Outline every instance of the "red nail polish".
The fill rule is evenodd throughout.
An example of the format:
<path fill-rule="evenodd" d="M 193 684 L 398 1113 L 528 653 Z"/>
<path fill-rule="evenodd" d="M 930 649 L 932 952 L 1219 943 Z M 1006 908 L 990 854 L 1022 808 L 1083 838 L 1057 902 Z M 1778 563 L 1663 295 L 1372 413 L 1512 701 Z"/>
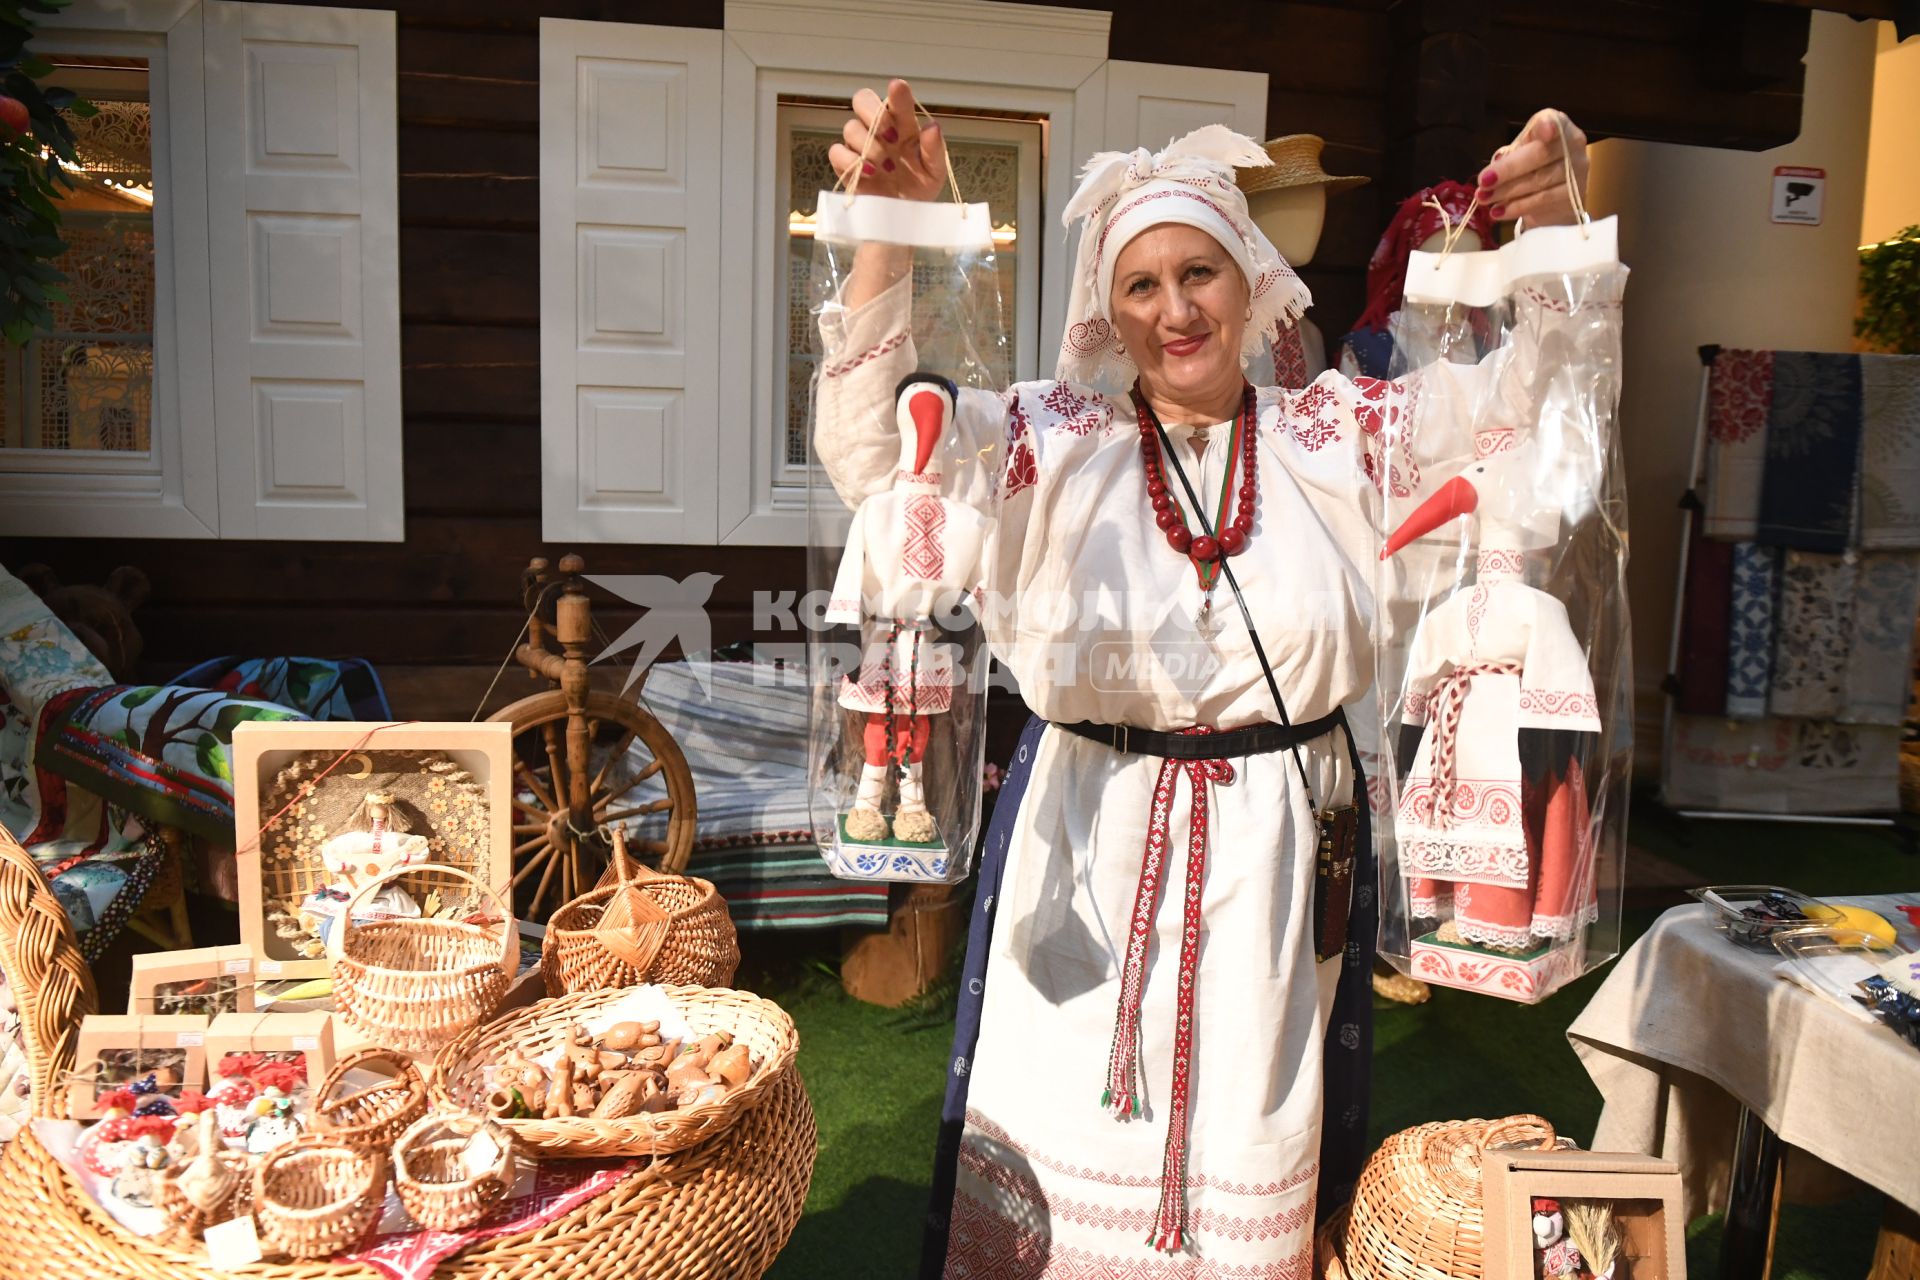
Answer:
<path fill-rule="evenodd" d="M 884 161 L 882 166 L 885 171 L 890 172 L 894 171 L 896 164 L 891 158 Z"/>
<path fill-rule="evenodd" d="M 873 176 L 877 171 L 875 165 L 870 162 L 863 162 L 862 167 L 863 176 Z"/>
<path fill-rule="evenodd" d="M 1489 167 L 1483 171 L 1479 178 L 1479 186 L 1483 188 L 1490 188 L 1496 184 L 1499 176 L 1496 169 Z"/>
<path fill-rule="evenodd" d="M 885 141 L 889 143 L 897 143 L 899 139 L 899 135 L 896 128 L 889 126 L 884 130 L 882 135 Z"/>
<path fill-rule="evenodd" d="M 1497 220 L 1504 218 L 1505 214 L 1504 206 L 1496 205 L 1490 209 L 1490 216 Z"/>

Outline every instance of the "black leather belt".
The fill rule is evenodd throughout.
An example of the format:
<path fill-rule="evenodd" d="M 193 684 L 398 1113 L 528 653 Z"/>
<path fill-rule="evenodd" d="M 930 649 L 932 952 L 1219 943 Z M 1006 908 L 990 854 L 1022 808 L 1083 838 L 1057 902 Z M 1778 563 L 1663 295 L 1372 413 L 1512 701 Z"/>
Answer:
<path fill-rule="evenodd" d="M 1346 723 L 1343 711 L 1337 710 L 1314 721 L 1292 725 L 1266 723 L 1205 734 L 1182 734 L 1128 726 L 1085 722 L 1051 722 L 1063 730 L 1106 745 L 1123 754 L 1136 754 L 1174 760 L 1225 759 L 1268 753 L 1310 743 Z"/>

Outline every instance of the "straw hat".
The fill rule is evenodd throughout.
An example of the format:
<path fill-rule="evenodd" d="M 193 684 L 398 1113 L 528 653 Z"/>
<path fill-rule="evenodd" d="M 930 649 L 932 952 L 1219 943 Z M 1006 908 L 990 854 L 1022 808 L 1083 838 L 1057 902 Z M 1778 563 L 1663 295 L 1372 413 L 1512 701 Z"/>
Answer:
<path fill-rule="evenodd" d="M 1290 134 L 1268 140 L 1263 146 L 1273 163 L 1269 166 L 1237 169 L 1237 183 L 1244 194 L 1249 195 L 1271 190 L 1313 185 L 1325 186 L 1329 195 L 1370 182 L 1367 176 L 1331 176 L 1322 169 L 1320 159 L 1325 142 L 1320 136 L 1311 134 Z"/>

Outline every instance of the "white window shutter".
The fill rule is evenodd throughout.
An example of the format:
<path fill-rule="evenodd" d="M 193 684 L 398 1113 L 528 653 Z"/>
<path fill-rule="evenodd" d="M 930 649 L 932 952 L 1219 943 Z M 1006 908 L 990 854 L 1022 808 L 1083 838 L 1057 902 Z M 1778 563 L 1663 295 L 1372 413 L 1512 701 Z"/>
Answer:
<path fill-rule="evenodd" d="M 1223 123 L 1258 140 L 1265 139 L 1268 76 L 1262 73 L 1111 60 L 1107 64 L 1105 144 L 1108 149 L 1128 151 L 1143 146 L 1155 151 L 1172 139 L 1207 124 Z"/>
<path fill-rule="evenodd" d="M 214 347 L 214 407 L 220 445 L 221 536 L 231 538 L 400 540 L 403 536 L 398 298 L 395 25 L 393 12 L 209 1 L 205 4 L 206 117 Z"/>
<path fill-rule="evenodd" d="M 718 454 L 722 32 L 708 30 L 544 18 L 540 19 L 542 431 L 543 535 L 549 541 L 715 543 Z"/>

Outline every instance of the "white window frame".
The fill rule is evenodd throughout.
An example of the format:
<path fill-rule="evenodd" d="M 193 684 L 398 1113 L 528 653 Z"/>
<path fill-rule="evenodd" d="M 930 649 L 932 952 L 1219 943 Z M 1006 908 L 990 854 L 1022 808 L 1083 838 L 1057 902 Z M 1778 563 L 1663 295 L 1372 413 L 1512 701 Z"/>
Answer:
<path fill-rule="evenodd" d="M 1017 194 L 1016 224 L 1027 238 L 1015 267 L 1016 308 L 1021 321 L 1017 329 L 1012 370 L 1016 380 L 1040 377 L 1040 266 L 1046 234 L 1041 209 L 1044 122 L 1010 118 L 971 118 L 945 122 L 948 140 L 1008 144 L 1017 149 L 1020 184 Z M 787 438 L 792 425 L 786 417 L 787 397 L 782 393 L 773 403 L 768 459 L 774 492 L 778 500 L 805 506 L 807 485 L 826 483 L 824 473 L 786 462 Z M 778 129 L 773 179 L 774 234 L 779 245 L 781 213 L 795 207 L 791 183 L 791 128 L 783 122 Z M 847 115 L 844 108 L 781 106 L 782 121 L 792 120 L 795 113 L 806 113 L 801 127 L 816 131 L 831 121 L 834 132 Z M 773 387 L 782 388 L 792 352 L 785 347 L 768 355 L 784 362 L 774 373 Z M 781 275 L 775 296 L 787 298 L 786 262 L 776 247 L 774 260 Z"/>
<path fill-rule="evenodd" d="M 49 53 L 139 56 L 148 59 L 154 184 L 155 296 L 152 419 L 148 452 L 0 449 L 0 535 L 395 540 L 403 538 L 399 366 L 394 15 L 390 12 L 206 0 L 77 0 L 34 37 L 33 48 Z M 332 190 L 323 213 L 357 218 L 359 297 L 346 300 L 346 321 L 331 327 L 358 340 L 321 333 L 291 360 L 252 331 L 255 264 L 242 247 L 253 213 L 272 213 L 278 175 L 254 173 L 240 154 L 248 110 L 239 66 L 208 64 L 241 55 L 253 39 L 321 47 L 337 41 L 355 49 L 359 175 L 351 191 Z M 281 477 L 262 434 L 261 385 L 278 379 L 272 410 L 344 405 L 340 479 L 332 477 L 329 457 L 285 459 L 291 480 Z M 272 340 L 299 325 L 265 326 Z"/>
<path fill-rule="evenodd" d="M 1102 144 L 1110 13 L 978 0 L 908 0 L 888 10 L 885 39 L 877 39 L 872 8 L 842 0 L 797 4 L 774 0 L 728 0 L 725 21 L 725 112 L 723 121 L 722 332 L 749 336 L 723 348 L 719 455 L 747 473 L 722 476 L 718 491 L 718 541 L 724 545 L 802 545 L 808 540 L 805 494 L 779 483 L 774 472 L 781 402 L 786 320 L 778 246 L 775 182 L 780 97 L 845 98 L 892 75 L 911 79 L 922 100 L 1045 117 L 1048 131 L 1044 205 L 1034 233 L 1045 247 L 1040 265 L 1041 318 L 1036 352 L 1053 351 L 1063 326 L 1071 262 L 1050 234 L 1071 194 L 1074 165 Z"/>
<path fill-rule="evenodd" d="M 78 0 L 35 36 L 33 48 L 54 53 L 141 57 L 148 59 L 154 186 L 155 279 L 154 362 L 150 447 L 144 454 L 43 449 L 0 450 L 0 513 L 0 530 L 12 534 L 211 538 L 219 533 L 218 444 L 212 397 L 212 354 L 204 112 L 203 36 L 198 0 Z"/>

